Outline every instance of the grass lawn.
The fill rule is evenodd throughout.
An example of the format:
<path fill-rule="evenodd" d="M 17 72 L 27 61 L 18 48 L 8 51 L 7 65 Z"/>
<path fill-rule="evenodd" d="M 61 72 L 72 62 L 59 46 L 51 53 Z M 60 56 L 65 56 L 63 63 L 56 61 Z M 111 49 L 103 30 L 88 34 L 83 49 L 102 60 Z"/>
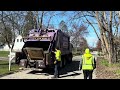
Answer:
<path fill-rule="evenodd" d="M 12 63 L 11 66 L 11 71 L 9 71 L 9 62 L 8 61 L 4 61 L 0 60 L 0 75 L 4 75 L 5 74 L 14 72 L 18 70 L 19 70 L 19 66 L 16 64 Z"/>
<path fill-rule="evenodd" d="M 9 51 L 0 51 L 0 57 L 8 57 L 9 53 Z"/>

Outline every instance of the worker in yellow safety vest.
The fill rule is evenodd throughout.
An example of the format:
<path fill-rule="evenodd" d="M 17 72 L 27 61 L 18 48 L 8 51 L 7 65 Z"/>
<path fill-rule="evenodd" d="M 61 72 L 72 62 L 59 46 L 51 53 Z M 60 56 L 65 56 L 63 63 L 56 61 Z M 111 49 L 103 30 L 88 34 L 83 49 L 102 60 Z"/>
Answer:
<path fill-rule="evenodd" d="M 51 78 L 59 78 L 59 72 L 60 68 L 61 56 L 61 52 L 58 47 L 56 48 L 54 54 L 55 52 L 55 58 L 54 65 L 55 63 L 54 73 L 54 77 Z"/>
<path fill-rule="evenodd" d="M 88 79 L 92 79 L 92 75 L 93 71 L 96 67 L 96 64 L 95 57 L 91 54 L 89 49 L 88 48 L 84 51 L 86 52 L 82 55 L 82 58 L 80 62 L 79 69 L 80 71 L 82 69 L 83 70 L 84 78 L 85 79 L 90 78 Z"/>

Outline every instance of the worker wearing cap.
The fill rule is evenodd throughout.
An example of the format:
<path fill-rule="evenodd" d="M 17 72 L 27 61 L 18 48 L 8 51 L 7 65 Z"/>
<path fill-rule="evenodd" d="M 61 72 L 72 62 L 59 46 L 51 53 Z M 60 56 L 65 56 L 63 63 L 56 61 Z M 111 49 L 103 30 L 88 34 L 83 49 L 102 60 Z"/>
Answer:
<path fill-rule="evenodd" d="M 96 67 L 96 64 L 95 57 L 91 54 L 89 49 L 88 48 L 84 51 L 86 52 L 82 55 L 82 60 L 80 62 L 79 70 L 83 69 L 81 70 L 83 70 L 84 78 L 85 79 L 90 78 L 88 79 L 92 79 L 92 75 L 93 71 Z"/>
<path fill-rule="evenodd" d="M 52 78 L 59 78 L 59 72 L 60 68 L 61 56 L 61 52 L 58 47 L 56 48 L 54 54 L 55 52 L 55 61 L 54 62 L 55 66 L 54 73 L 54 77 Z"/>

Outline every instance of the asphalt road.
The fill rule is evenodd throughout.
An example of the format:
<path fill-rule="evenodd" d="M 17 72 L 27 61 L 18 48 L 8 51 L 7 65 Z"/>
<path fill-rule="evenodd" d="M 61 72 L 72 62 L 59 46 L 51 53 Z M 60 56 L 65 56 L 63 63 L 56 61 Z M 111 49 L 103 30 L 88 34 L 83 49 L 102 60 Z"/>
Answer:
<path fill-rule="evenodd" d="M 52 75 L 53 77 L 53 72 L 49 70 L 50 71 L 46 70 L 42 71 L 44 70 L 34 70 L 29 68 L 24 70 L 23 71 L 8 75 L 0 78 L 1 79 L 51 79 Z M 81 56 L 77 56 L 73 57 L 73 62 L 69 64 L 67 64 L 64 68 L 60 70 L 60 78 L 58 79 L 83 79 L 83 75 L 82 70 L 80 71 L 78 70 L 79 66 L 79 61 L 80 63 Z M 95 71 L 93 73 L 93 79 L 95 79 L 96 78 Z"/>

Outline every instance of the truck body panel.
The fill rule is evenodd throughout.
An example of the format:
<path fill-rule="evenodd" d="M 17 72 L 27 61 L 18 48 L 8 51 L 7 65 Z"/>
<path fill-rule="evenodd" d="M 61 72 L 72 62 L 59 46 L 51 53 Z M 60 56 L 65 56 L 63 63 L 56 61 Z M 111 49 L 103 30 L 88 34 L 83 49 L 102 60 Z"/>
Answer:
<path fill-rule="evenodd" d="M 23 40 L 25 44 L 24 45 L 22 49 L 22 55 L 23 60 L 27 60 L 25 62 L 25 66 L 26 68 L 29 64 L 29 66 L 33 66 L 35 68 L 45 68 L 54 66 L 55 56 L 55 54 L 51 51 L 54 51 L 56 47 L 59 47 L 61 51 L 62 56 L 60 57 L 62 58 L 61 62 L 62 68 L 65 64 L 65 62 L 67 62 L 71 60 L 72 60 L 72 55 L 70 44 L 70 37 L 66 34 L 61 31 L 62 30 L 48 29 L 44 30 L 36 29 L 32 29 L 31 31 L 30 29 L 29 35 L 27 37 L 23 37 Z M 69 59 L 70 57 L 71 59 Z"/>

